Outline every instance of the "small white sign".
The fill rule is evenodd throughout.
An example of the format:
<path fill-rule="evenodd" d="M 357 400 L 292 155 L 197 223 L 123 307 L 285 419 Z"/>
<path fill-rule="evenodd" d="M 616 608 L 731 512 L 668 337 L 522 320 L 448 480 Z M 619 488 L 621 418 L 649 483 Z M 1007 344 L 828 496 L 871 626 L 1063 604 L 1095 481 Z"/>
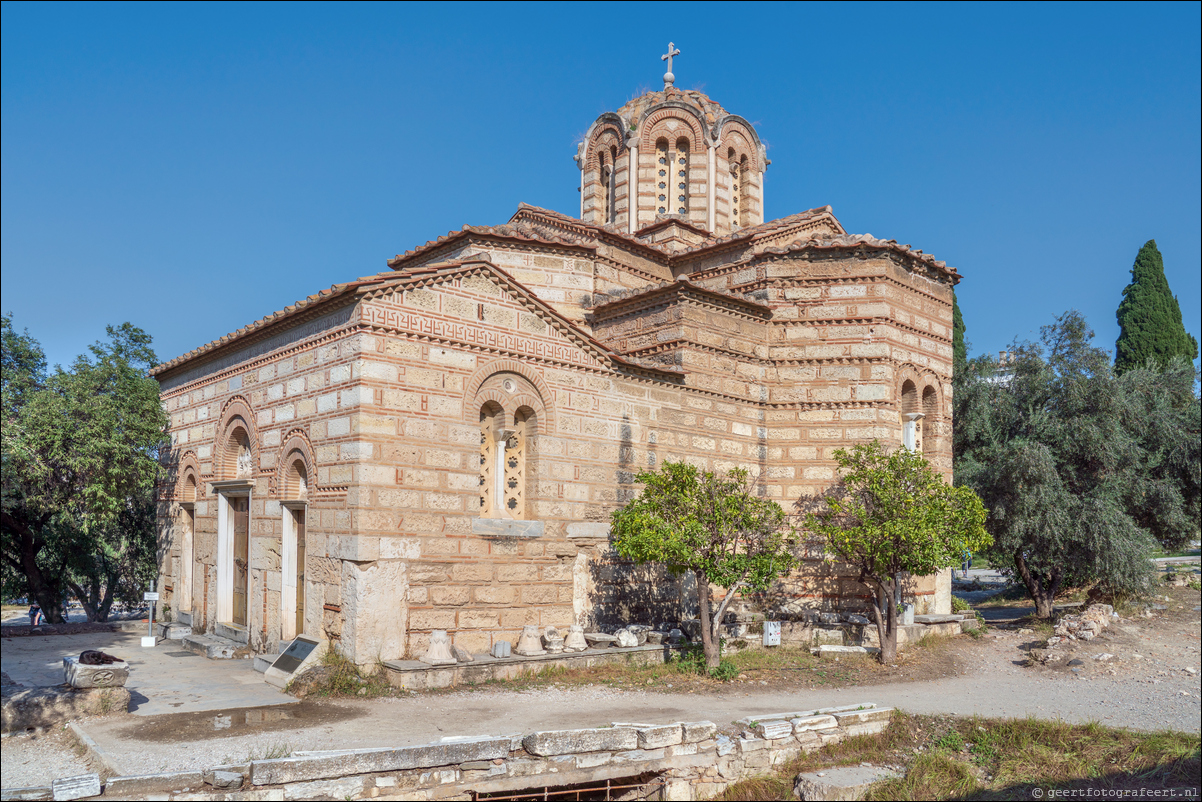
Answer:
<path fill-rule="evenodd" d="M 144 601 L 159 601 L 159 592 L 144 592 Z"/>
<path fill-rule="evenodd" d="M 763 646 L 781 646 L 781 622 L 777 621 L 765 621 L 763 632 Z"/>

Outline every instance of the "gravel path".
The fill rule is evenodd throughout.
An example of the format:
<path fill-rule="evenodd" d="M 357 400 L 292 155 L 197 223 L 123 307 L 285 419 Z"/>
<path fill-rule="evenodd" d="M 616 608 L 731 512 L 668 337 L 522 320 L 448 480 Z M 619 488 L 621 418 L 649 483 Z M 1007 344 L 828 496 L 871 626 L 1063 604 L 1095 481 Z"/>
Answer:
<path fill-rule="evenodd" d="M 44 786 L 49 786 L 54 779 L 83 774 L 98 770 L 76 744 L 74 737 L 68 733 L 60 730 L 50 734 L 34 737 L 23 735 L 7 736 L 3 738 L 0 754 L 0 768 L 4 789 Z"/>

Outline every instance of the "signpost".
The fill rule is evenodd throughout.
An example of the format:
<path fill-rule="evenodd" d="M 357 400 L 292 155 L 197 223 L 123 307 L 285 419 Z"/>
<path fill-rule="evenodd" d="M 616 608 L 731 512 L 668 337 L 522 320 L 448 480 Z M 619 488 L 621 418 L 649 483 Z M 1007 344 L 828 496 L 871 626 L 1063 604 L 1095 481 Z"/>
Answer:
<path fill-rule="evenodd" d="M 156 645 L 156 639 L 153 633 L 155 604 L 159 599 L 159 594 L 157 591 L 157 579 L 152 585 L 152 590 L 143 593 L 144 601 L 150 602 L 148 620 L 148 636 L 141 638 L 141 646 L 152 648 Z"/>

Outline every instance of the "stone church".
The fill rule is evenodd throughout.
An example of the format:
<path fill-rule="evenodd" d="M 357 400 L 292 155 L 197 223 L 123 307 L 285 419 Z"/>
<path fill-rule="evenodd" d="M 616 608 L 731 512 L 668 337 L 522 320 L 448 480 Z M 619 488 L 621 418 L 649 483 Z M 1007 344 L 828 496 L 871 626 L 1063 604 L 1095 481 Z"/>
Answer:
<path fill-rule="evenodd" d="M 504 225 L 464 227 L 400 254 L 381 273 L 343 281 L 153 369 L 170 419 L 169 477 L 160 494 L 163 600 L 177 621 L 266 653 L 300 632 L 329 640 L 358 664 L 421 655 L 435 629 L 471 652 L 486 652 L 497 639 L 515 640 L 524 625 L 656 623 L 688 617 L 689 595 L 654 570 L 624 565 L 609 548 L 608 514 L 637 491 L 633 475 L 679 459 L 714 471 L 746 466 L 785 508 L 834 480 L 833 449 L 874 438 L 918 448 L 950 479 L 952 291 L 959 273 L 920 249 L 847 231 L 828 205 L 766 221 L 764 203 L 768 156 L 753 125 L 700 92 L 675 88 L 670 63 L 663 90 L 649 92 L 594 121 L 576 152 L 581 201 L 577 217 L 521 203 Z M 797 619 L 864 601 L 865 588 L 814 559 L 750 607 Z M 951 583 L 946 573 L 914 580 L 910 592 L 920 612 L 949 612 Z"/>

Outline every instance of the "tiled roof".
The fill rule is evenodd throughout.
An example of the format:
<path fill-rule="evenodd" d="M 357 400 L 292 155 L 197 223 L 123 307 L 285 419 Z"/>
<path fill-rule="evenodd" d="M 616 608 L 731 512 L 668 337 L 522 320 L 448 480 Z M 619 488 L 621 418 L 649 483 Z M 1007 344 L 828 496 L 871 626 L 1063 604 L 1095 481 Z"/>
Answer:
<path fill-rule="evenodd" d="M 883 240 L 868 234 L 855 235 L 845 234 L 832 237 L 819 236 L 796 241 L 784 246 L 767 246 L 762 249 L 763 254 L 782 254 L 810 250 L 850 250 L 876 248 L 889 250 L 908 257 L 924 264 L 933 270 L 957 281 L 961 278 L 960 274 L 952 267 L 919 249 L 914 249 L 908 244 L 900 244 L 895 240 Z"/>
<path fill-rule="evenodd" d="M 243 339 L 275 323 L 310 312 L 317 306 L 326 305 L 335 298 L 354 293 L 365 287 L 371 286 L 396 277 L 395 272 L 360 278 L 355 281 L 335 284 L 295 303 L 184 354 L 154 367 L 150 371 L 150 375 L 158 375 L 191 360 Z"/>
<path fill-rule="evenodd" d="M 287 319 L 315 312 L 317 307 L 328 305 L 336 299 L 353 295 L 360 296 L 400 286 L 430 283 L 435 279 L 482 267 L 497 275 L 514 291 L 536 307 L 543 316 L 551 318 L 563 332 L 596 350 L 615 363 L 667 375 L 681 375 L 683 371 L 620 355 L 597 340 L 527 290 L 503 269 L 482 258 L 470 258 L 408 268 L 382 273 L 335 285 L 209 343 L 152 368 L 149 374 L 156 376 L 197 358 L 231 346 Z"/>
<path fill-rule="evenodd" d="M 588 243 L 572 238 L 547 237 L 511 224 L 495 226 L 477 226 L 465 225 L 458 231 L 451 231 L 447 234 L 434 239 L 396 256 L 388 261 L 389 266 L 397 265 L 406 260 L 472 233 L 479 235 L 496 237 L 519 241 L 526 241 L 555 246 L 589 247 Z"/>
<path fill-rule="evenodd" d="M 727 114 L 726 110 L 718 103 L 705 94 L 697 90 L 682 90 L 673 86 L 664 90 L 647 92 L 627 102 L 615 112 L 625 120 L 638 120 L 646 109 L 667 101 L 682 102 L 697 109 L 708 124 L 712 125 Z"/>
<path fill-rule="evenodd" d="M 834 216 L 832 207 L 828 205 L 768 221 L 764 223 L 747 227 L 721 237 L 712 237 L 701 243 L 689 247 L 679 252 L 678 256 L 684 256 L 730 243 L 769 236 L 789 228 L 811 221 L 825 214 L 830 216 L 834 222 L 842 227 Z"/>
<path fill-rule="evenodd" d="M 668 293 L 682 289 L 686 289 L 703 295 L 707 295 L 751 309 L 757 314 L 771 316 L 771 310 L 768 306 L 749 299 L 742 295 L 725 290 L 708 287 L 695 283 L 689 275 L 683 275 L 670 282 L 661 282 L 655 285 L 631 290 L 622 290 L 596 294 L 594 298 L 605 298 L 601 302 L 594 305 L 592 309 L 595 314 L 609 307 L 615 307 L 662 293 Z"/>

